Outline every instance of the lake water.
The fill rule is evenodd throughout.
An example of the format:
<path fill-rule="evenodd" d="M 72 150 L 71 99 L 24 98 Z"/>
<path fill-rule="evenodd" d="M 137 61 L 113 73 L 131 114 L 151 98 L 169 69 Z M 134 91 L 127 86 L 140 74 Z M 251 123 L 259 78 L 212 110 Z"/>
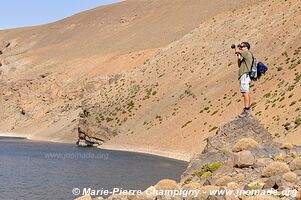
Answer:
<path fill-rule="evenodd" d="M 102 150 L 94 148 L 80 148 L 74 145 L 31 141 L 22 138 L 0 137 L 0 200 L 12 200 L 16 199 L 21 200 L 29 200 L 44 199 L 59 200 L 74 199 L 78 197 L 72 194 L 72 190 L 78 192 L 77 187 L 81 193 L 84 188 L 90 188 L 93 190 L 108 190 L 112 191 L 115 188 L 145 190 L 148 186 L 153 185 L 161 179 L 168 178 L 178 181 L 180 176 L 187 166 L 187 162 L 170 159 L 162 157 L 144 154 L 127 152 L 106 150 Z"/>

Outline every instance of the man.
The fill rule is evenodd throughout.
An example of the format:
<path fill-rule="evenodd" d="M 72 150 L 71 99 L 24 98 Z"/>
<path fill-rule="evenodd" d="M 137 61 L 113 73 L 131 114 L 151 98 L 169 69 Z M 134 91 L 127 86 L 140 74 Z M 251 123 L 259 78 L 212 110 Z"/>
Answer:
<path fill-rule="evenodd" d="M 236 46 L 235 49 L 235 53 L 238 57 L 238 65 L 239 69 L 238 73 L 238 77 L 240 84 L 240 92 L 242 93 L 244 101 L 244 107 L 243 112 L 238 116 L 241 117 L 245 117 L 249 116 L 251 112 L 251 108 L 250 85 L 251 80 L 249 74 L 250 71 L 253 63 L 253 56 L 251 52 L 250 51 L 250 44 L 247 42 L 242 42 L 242 43 Z"/>

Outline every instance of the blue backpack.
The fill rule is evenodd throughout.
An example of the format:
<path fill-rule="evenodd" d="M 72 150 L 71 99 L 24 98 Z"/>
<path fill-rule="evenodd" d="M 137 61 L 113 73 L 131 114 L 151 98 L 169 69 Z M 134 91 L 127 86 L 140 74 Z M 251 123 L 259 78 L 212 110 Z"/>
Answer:
<path fill-rule="evenodd" d="M 251 80 L 255 81 L 259 80 L 262 75 L 266 73 L 268 69 L 267 66 L 266 66 L 261 62 L 257 62 L 257 61 L 253 56 L 253 60 L 251 70 L 249 73 Z"/>

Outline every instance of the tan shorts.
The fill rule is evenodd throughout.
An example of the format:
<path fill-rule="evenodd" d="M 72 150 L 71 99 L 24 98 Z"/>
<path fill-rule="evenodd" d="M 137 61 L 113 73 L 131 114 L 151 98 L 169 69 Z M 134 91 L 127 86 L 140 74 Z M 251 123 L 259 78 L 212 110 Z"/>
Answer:
<path fill-rule="evenodd" d="M 246 73 L 242 75 L 239 80 L 240 82 L 240 89 L 241 93 L 249 92 L 250 90 L 250 84 L 251 80 L 249 76 L 250 75 Z"/>

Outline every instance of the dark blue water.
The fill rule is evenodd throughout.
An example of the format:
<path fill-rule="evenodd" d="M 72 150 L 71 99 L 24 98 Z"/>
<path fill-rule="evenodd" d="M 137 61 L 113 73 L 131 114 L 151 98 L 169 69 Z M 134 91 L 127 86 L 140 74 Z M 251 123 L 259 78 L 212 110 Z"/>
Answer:
<path fill-rule="evenodd" d="M 181 173 L 188 167 L 186 162 L 155 156 L 144 154 L 127 152 L 104 150 L 93 148 L 80 148 L 70 144 L 62 144 L 30 141 L 25 139 L 6 137 L 0 137 L 0 200 L 12 200 L 16 199 L 21 200 L 29 200 L 44 199 L 59 200 L 74 199 L 78 197 L 72 194 L 72 188 L 78 188 L 81 190 L 84 188 L 101 189 L 102 188 L 112 190 L 114 187 L 126 189 L 136 189 L 144 190 L 149 186 L 164 178 L 170 178 L 175 180 L 179 180 Z"/>

